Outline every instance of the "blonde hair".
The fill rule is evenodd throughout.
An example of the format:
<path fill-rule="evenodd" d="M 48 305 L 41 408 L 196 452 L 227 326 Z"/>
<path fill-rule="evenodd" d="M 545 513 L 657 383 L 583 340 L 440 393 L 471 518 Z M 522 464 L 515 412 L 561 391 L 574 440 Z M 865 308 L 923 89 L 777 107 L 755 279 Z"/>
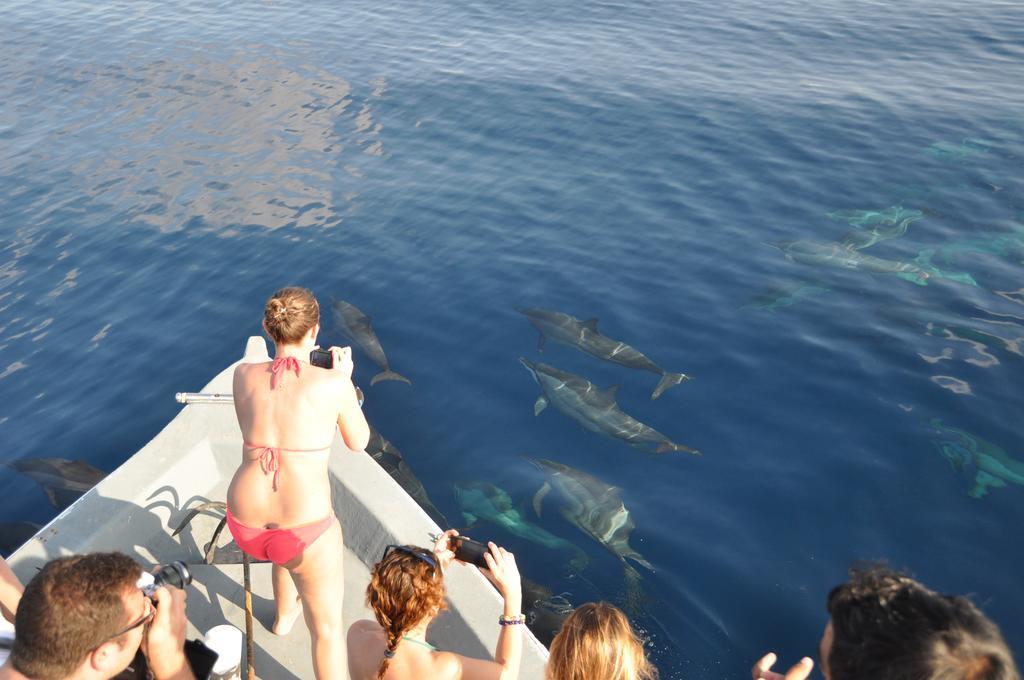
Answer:
<path fill-rule="evenodd" d="M 413 628 L 425 618 L 445 609 L 445 586 L 439 566 L 435 567 L 408 550 L 430 554 L 427 550 L 413 546 L 405 546 L 400 549 L 393 549 L 373 568 L 371 580 L 366 592 L 366 603 L 373 611 L 378 622 L 385 631 L 387 642 L 386 654 L 378 670 L 377 679 L 382 679 L 387 670 L 391 657 L 405 633 Z"/>
<path fill-rule="evenodd" d="M 584 604 L 569 615 L 551 644 L 550 655 L 545 675 L 545 680 L 657 680 L 658 673 L 655 667 L 647 660 L 643 645 L 634 632 L 626 616 L 614 606 L 604 602 Z"/>
<path fill-rule="evenodd" d="M 318 303 L 312 292 L 307 289 L 299 287 L 286 287 L 274 293 L 266 303 L 264 317 L 265 328 L 274 341 L 281 344 L 293 344 L 299 342 L 309 330 L 319 323 L 320 316 Z"/>

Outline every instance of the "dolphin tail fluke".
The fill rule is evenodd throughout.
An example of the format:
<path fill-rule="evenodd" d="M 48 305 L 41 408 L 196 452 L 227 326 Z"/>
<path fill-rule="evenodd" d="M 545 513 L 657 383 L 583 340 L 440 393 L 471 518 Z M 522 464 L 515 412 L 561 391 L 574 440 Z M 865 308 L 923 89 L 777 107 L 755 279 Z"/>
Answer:
<path fill-rule="evenodd" d="M 685 381 L 691 380 L 693 378 L 685 374 L 679 373 L 664 372 L 661 378 L 651 396 L 651 400 L 657 399 L 668 389 Z"/>
<path fill-rule="evenodd" d="M 391 380 L 403 382 L 411 386 L 411 381 L 404 376 L 396 372 L 389 370 L 385 370 L 373 376 L 371 380 L 370 385 L 372 386 L 381 381 L 386 380 Z"/>
<path fill-rule="evenodd" d="M 666 440 L 660 444 L 655 451 L 656 454 L 662 454 L 670 452 L 683 452 L 699 456 L 703 454 L 700 451 L 689 447 Z"/>
<path fill-rule="evenodd" d="M 976 474 L 974 487 L 967 493 L 971 498 L 979 499 L 987 495 L 989 488 L 998 488 L 1006 486 L 1006 482 L 1002 479 L 994 476 L 984 471 L 980 471 Z"/>

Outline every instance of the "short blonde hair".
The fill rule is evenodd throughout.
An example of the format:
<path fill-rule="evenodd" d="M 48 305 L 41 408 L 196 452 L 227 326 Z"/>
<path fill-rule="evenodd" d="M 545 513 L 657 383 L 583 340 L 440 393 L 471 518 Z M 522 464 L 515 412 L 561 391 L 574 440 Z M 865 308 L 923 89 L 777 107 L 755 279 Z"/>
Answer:
<path fill-rule="evenodd" d="M 545 675 L 546 680 L 657 680 L 658 673 L 655 667 L 647 660 L 643 645 L 633 630 L 627 618 L 619 609 L 605 602 L 584 604 L 573 612 L 565 621 L 550 646 L 550 655 Z"/>

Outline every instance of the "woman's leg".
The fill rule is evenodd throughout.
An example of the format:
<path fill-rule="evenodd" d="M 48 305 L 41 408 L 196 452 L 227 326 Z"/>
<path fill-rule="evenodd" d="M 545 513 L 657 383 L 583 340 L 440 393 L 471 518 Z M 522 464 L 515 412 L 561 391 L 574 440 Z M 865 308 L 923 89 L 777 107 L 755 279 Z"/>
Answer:
<path fill-rule="evenodd" d="M 330 528 L 319 537 L 295 560 L 287 565 L 302 601 L 304 616 L 311 636 L 314 672 L 317 680 L 347 679 L 347 663 L 345 641 L 342 618 L 344 589 L 343 572 L 343 540 L 340 523 L 335 520 Z"/>
<path fill-rule="evenodd" d="M 276 635 L 287 635 L 291 630 L 296 619 L 301 611 L 301 606 L 297 589 L 290 572 L 282 566 L 274 564 L 272 568 L 272 580 L 276 611 L 276 617 L 271 631 Z"/>

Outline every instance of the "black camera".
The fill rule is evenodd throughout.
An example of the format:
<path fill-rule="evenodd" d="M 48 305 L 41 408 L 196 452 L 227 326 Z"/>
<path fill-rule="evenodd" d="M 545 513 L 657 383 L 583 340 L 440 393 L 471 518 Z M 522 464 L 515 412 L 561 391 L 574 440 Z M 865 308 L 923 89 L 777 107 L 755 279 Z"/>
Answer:
<path fill-rule="evenodd" d="M 450 544 L 451 548 L 455 554 L 455 559 L 485 569 L 489 568 L 483 556 L 490 553 L 487 544 L 479 542 L 464 536 L 450 536 Z"/>
<path fill-rule="evenodd" d="M 143 574 L 139 586 L 145 595 L 152 598 L 157 588 L 165 586 L 184 590 L 192 581 L 192 575 L 186 564 L 180 561 L 176 561 L 161 566 L 152 574 Z"/>
<path fill-rule="evenodd" d="M 325 350 L 317 348 L 310 351 L 310 365 L 327 369 L 333 368 L 333 355 L 330 350 Z"/>

